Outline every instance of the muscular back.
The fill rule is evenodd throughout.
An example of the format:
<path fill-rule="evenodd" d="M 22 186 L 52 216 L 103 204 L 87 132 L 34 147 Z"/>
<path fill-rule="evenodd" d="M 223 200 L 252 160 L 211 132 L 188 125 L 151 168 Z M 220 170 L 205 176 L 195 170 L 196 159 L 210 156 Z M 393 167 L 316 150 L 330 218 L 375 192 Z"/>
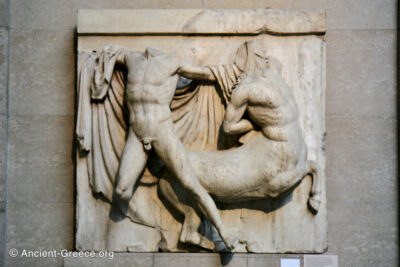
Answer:
<path fill-rule="evenodd" d="M 299 130 L 298 111 L 294 98 L 289 87 L 282 79 L 282 78 L 272 73 L 266 73 L 266 76 L 260 78 L 252 81 L 248 84 L 243 86 L 247 89 L 247 113 L 252 120 L 260 127 L 266 137 L 272 140 L 279 141 L 288 141 L 296 137 Z"/>
<path fill-rule="evenodd" d="M 224 128 L 226 132 L 236 134 L 245 133 L 253 128 L 251 123 L 242 117 L 246 112 L 248 117 L 260 128 L 265 136 L 272 141 L 285 142 L 302 146 L 302 134 L 298 118 L 298 110 L 294 98 L 288 85 L 283 81 L 280 71 L 267 65 L 265 69 L 262 73 L 258 72 L 257 74 L 251 73 L 245 76 L 237 87 L 233 90 L 230 103 L 227 108 L 224 121 Z"/>

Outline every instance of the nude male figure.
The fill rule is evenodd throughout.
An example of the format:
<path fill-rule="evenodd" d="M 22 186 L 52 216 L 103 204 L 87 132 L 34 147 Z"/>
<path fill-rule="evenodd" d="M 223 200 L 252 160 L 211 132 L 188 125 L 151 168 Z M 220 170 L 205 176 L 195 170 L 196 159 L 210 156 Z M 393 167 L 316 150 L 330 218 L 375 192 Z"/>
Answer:
<path fill-rule="evenodd" d="M 141 175 L 148 160 L 148 151 L 153 149 L 166 166 L 178 180 L 193 196 L 204 214 L 216 228 L 228 249 L 232 249 L 238 244 L 238 239 L 230 236 L 225 232 L 219 213 L 214 202 L 210 196 L 203 188 L 195 176 L 190 162 L 187 158 L 186 151 L 175 130 L 171 117 L 170 105 L 174 95 L 179 75 L 192 79 L 213 80 L 213 75 L 207 68 L 197 67 L 183 62 L 180 58 L 165 54 L 152 48 L 147 48 L 145 52 L 124 51 L 117 59 L 117 64 L 125 65 L 128 71 L 125 96 L 129 114 L 129 124 L 128 135 L 121 159 L 117 179 L 116 194 L 125 201 L 131 198 L 134 186 Z"/>

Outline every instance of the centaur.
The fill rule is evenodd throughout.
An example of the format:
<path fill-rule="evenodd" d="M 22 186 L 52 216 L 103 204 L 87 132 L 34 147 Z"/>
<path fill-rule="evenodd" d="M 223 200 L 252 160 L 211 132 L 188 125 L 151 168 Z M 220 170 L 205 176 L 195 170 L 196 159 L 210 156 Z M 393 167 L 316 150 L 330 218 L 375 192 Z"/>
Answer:
<path fill-rule="evenodd" d="M 267 198 L 275 198 L 296 185 L 305 177 L 310 175 L 312 179 L 312 185 L 308 202 L 308 207 L 313 214 L 317 214 L 321 200 L 321 182 L 319 166 L 313 161 L 307 161 L 307 149 L 299 122 L 298 109 L 290 88 L 283 80 L 280 62 L 272 57 L 258 57 L 258 67 L 246 72 L 239 84 L 232 92 L 231 100 L 227 107 L 223 124 L 224 132 L 231 134 L 244 134 L 242 138 L 243 145 L 229 150 L 215 151 L 189 151 L 188 155 L 194 169 L 197 178 L 216 202 L 228 203 Z M 201 218 L 192 206 L 184 203 L 185 197 L 181 195 L 184 190 L 167 172 L 159 182 L 159 190 L 174 207 L 185 216 L 179 241 L 200 246 L 209 249 L 214 249 L 214 243 L 203 236 L 198 232 L 201 222 Z M 243 119 L 245 113 L 251 120 Z M 186 203 L 190 203 L 190 197 Z"/>

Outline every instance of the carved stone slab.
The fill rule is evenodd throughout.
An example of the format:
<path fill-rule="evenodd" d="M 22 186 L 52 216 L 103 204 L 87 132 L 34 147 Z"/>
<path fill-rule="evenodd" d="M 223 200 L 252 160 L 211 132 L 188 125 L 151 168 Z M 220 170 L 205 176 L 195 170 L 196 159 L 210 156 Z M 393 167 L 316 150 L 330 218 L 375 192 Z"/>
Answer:
<path fill-rule="evenodd" d="M 112 44 L 127 50 L 143 52 L 149 47 L 180 58 L 195 66 L 222 66 L 234 63 L 243 44 L 251 43 L 257 53 L 275 58 L 282 66 L 282 79 L 289 86 L 298 110 L 298 118 L 307 151 L 307 161 L 316 162 L 320 170 L 320 205 L 317 213 L 311 213 L 308 204 L 312 182 L 311 176 L 307 175 L 289 190 L 277 197 L 235 202 L 227 201 L 216 201 L 224 225 L 228 231 L 240 239 L 240 243 L 234 248 L 234 252 L 283 253 L 323 253 L 327 247 L 327 227 L 325 173 L 325 153 L 324 149 L 325 135 L 325 13 L 319 10 L 299 10 L 291 11 L 266 9 L 244 10 L 78 10 L 78 80 L 90 55 L 99 54 L 105 45 Z M 112 198 L 93 189 L 91 151 L 87 154 L 77 151 L 76 249 L 81 250 L 107 250 L 124 252 L 189 251 L 207 251 L 206 249 L 179 241 L 182 225 L 182 215 L 176 212 L 160 193 L 158 179 L 146 169 L 128 206 L 123 209 L 115 205 Z M 185 127 L 180 125 L 174 111 L 178 102 L 172 102 L 171 107 L 175 126 L 186 150 L 219 150 L 219 143 L 204 139 L 203 133 L 210 135 L 211 123 L 217 134 L 221 127 L 226 104 L 223 96 L 214 92 L 219 83 L 200 82 L 194 90 L 201 90 L 203 99 L 196 95 L 190 100 L 194 103 L 208 103 L 205 114 L 201 108 L 191 130 L 181 130 Z M 217 230 L 204 219 L 198 231 L 215 243 L 217 251 L 221 243 Z M 212 123 L 208 120 L 211 102 L 213 106 L 212 114 L 219 114 L 220 120 L 216 119 Z M 187 107 L 185 115 L 194 108 Z M 115 177 L 108 182 L 112 185 Z M 78 87 L 79 97 L 82 89 Z"/>

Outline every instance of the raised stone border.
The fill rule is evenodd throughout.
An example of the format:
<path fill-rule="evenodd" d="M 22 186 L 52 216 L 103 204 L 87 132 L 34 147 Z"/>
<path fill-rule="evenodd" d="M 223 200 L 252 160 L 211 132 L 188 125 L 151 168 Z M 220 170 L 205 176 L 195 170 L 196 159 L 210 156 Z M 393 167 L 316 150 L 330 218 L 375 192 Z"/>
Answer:
<path fill-rule="evenodd" d="M 112 35 L 157 34 L 220 34 L 228 35 L 269 33 L 270 34 L 296 34 L 325 33 L 326 29 L 326 16 L 324 10 L 297 10 L 293 11 L 270 9 L 254 9 L 245 11 L 241 10 L 218 10 L 184 9 L 180 10 L 174 9 L 161 9 L 157 10 L 151 9 L 120 10 L 110 9 L 106 10 L 96 9 L 83 9 L 78 11 L 78 24 L 77 31 L 79 35 Z M 148 20 L 149 17 L 158 18 L 155 20 Z M 222 12 L 225 16 L 220 16 Z"/>

